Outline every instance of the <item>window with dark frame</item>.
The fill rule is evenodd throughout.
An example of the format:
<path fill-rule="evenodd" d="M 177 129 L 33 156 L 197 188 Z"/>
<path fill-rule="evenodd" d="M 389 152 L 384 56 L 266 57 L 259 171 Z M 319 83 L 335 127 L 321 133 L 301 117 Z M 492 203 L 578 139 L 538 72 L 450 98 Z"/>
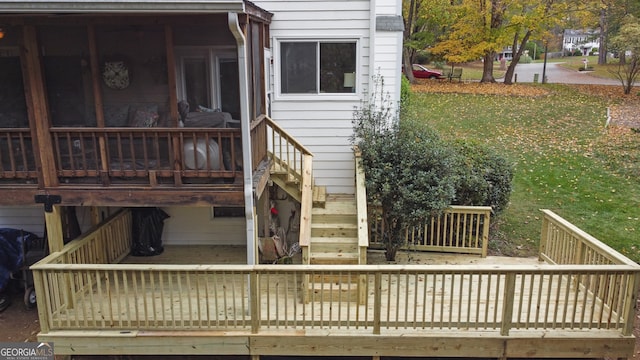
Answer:
<path fill-rule="evenodd" d="M 280 43 L 281 79 L 281 93 L 287 94 L 349 93 L 353 93 L 356 89 L 355 77 L 356 67 L 356 42 L 308 41 L 284 41 Z"/>

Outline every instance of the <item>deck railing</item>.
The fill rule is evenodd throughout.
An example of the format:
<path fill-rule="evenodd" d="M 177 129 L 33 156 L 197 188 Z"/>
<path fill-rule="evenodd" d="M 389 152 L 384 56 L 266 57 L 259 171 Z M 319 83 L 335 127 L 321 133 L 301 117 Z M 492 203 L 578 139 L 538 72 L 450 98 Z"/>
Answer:
<path fill-rule="evenodd" d="M 552 264 L 585 265 L 626 265 L 638 267 L 638 265 L 600 241 L 559 216 L 550 210 L 543 210 L 543 221 L 540 244 L 540 259 Z M 593 294 L 601 303 L 603 307 L 620 311 L 624 310 L 630 312 L 621 316 L 626 317 L 633 317 L 634 309 L 624 309 L 616 308 L 615 304 L 620 301 L 617 297 L 619 296 L 617 289 L 621 287 L 629 287 L 628 292 L 637 291 L 640 280 L 636 278 L 635 283 L 629 283 L 615 279 L 611 281 L 604 281 L 588 275 L 572 275 L 571 280 L 586 292 Z M 630 328 L 626 331 L 631 331 L 632 323 L 626 323 Z"/>
<path fill-rule="evenodd" d="M 635 263 L 595 238 L 559 216 L 550 210 L 541 210 L 543 213 L 543 222 L 540 245 L 540 253 L 541 259 L 554 264 L 589 265 L 635 265 Z"/>
<path fill-rule="evenodd" d="M 479 254 L 484 258 L 487 254 L 491 207 L 481 206 L 452 206 L 443 212 L 441 216 L 431 218 L 421 225 L 409 228 L 405 234 L 405 244 L 403 248 L 427 251 L 452 252 L 459 253 Z M 379 208 L 369 207 L 370 240 L 371 246 L 383 247 L 382 236 L 385 225 L 381 218 Z"/>
<path fill-rule="evenodd" d="M 575 266 L 542 267 L 516 266 L 328 266 L 277 265 L 273 266 L 191 265 L 130 265 L 52 264 L 45 261 L 33 267 L 39 282 L 47 281 L 38 294 L 39 306 L 43 306 L 47 330 L 160 330 L 199 330 L 212 329 L 228 331 L 251 329 L 255 333 L 271 329 L 342 329 L 377 334 L 398 331 L 423 331 L 429 329 L 459 329 L 493 332 L 509 335 L 511 330 L 552 329 L 586 330 L 615 329 L 626 335 L 633 316 L 624 317 L 634 308 L 632 291 L 639 269 L 628 266 L 606 266 L 590 268 Z M 604 305 L 590 292 L 577 289 L 569 279 L 575 276 L 589 277 L 600 283 L 621 285 L 610 289 L 616 294 Z M 363 302 L 348 294 L 358 285 L 348 280 L 335 285 L 323 283 L 323 278 L 366 279 L 367 291 Z M 301 302 L 302 290 L 301 284 L 305 278 L 325 290 L 311 292 L 309 302 Z M 60 294 L 60 289 L 69 289 L 69 295 Z"/>
<path fill-rule="evenodd" d="M 37 170 L 30 129 L 0 129 L 0 179 L 24 179 L 37 184 Z"/>
<path fill-rule="evenodd" d="M 256 333 L 272 330 L 284 331 L 340 329 L 356 333 L 387 334 L 404 334 L 414 331 L 469 330 L 498 333 L 508 337 L 512 331 L 525 330 L 616 331 L 628 337 L 633 329 L 635 298 L 640 282 L 640 267 L 633 264 L 607 265 L 458 266 L 444 265 L 355 265 L 333 266 L 279 265 L 165 265 L 103 264 L 99 262 L 118 259 L 124 251 L 114 251 L 112 255 L 94 260 L 95 254 L 105 251 L 100 239 L 121 237 L 129 216 L 123 212 L 106 225 L 116 231 L 111 236 L 99 230 L 67 245 L 63 251 L 53 253 L 32 267 L 37 288 L 42 332 L 57 330 L 194 330 L 249 331 Z M 305 280 L 313 289 L 308 302 L 301 301 Z M 363 283 L 366 288 L 364 299 L 352 295 Z M 328 278 L 345 280 L 327 284 Z M 363 279 L 360 285 L 351 279 Z M 69 256 L 79 252 L 89 255 Z M 595 287 L 583 285 L 586 280 Z"/>

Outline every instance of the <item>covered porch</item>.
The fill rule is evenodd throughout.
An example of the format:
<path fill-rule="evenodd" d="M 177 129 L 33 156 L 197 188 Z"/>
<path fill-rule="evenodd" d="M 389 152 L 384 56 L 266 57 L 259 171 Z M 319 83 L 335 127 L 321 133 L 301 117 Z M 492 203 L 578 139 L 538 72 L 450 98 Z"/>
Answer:
<path fill-rule="evenodd" d="M 197 256 L 185 248 L 167 253 L 171 264 L 163 264 L 153 258 L 129 258 L 128 214 L 126 210 L 81 239 L 75 240 L 34 266 L 41 324 L 40 341 L 54 341 L 59 354 L 213 354 L 226 355 L 415 356 L 523 357 L 624 358 L 632 355 L 635 340 L 632 334 L 636 297 L 640 284 L 640 267 L 551 212 L 545 210 L 539 259 L 510 259 L 511 263 L 502 265 L 495 257 L 458 258 L 459 262 L 438 263 L 435 255 L 427 263 L 350 265 L 246 265 L 213 263 L 218 259 L 242 259 L 242 248 L 235 248 L 225 256 L 217 247 L 217 257 L 199 247 Z"/>
<path fill-rule="evenodd" d="M 145 8 L 139 2 L 123 1 L 115 8 L 80 4 L 70 5 L 1 3 L 0 76 L 4 85 L 0 91 L 0 182 L 5 206 L 32 203 L 35 194 L 59 195 L 61 205 L 98 204 L 104 206 L 117 205 L 128 199 L 128 205 L 147 204 L 154 198 L 160 203 L 171 200 L 168 190 L 179 190 L 178 203 L 195 205 L 215 202 L 232 206 L 243 206 L 243 171 L 261 173 L 267 160 L 267 132 L 264 49 L 269 47 L 269 25 L 272 14 L 243 0 L 213 1 L 195 6 L 189 1 Z M 97 199 L 83 199 L 74 193 L 90 189 L 98 190 Z M 212 199 L 203 190 L 223 193 Z M 155 190 L 155 195 L 145 198 L 144 191 Z M 140 196 L 131 196 L 131 190 Z"/>

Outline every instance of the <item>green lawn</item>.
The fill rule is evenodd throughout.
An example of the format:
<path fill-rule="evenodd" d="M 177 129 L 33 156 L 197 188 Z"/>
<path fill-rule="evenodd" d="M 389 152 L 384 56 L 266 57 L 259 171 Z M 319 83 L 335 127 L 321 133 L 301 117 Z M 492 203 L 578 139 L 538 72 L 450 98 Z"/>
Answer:
<path fill-rule="evenodd" d="M 516 171 L 510 206 L 497 222 L 498 226 L 492 229 L 490 248 L 495 253 L 510 255 L 535 255 L 540 235 L 541 223 L 540 209 L 550 209 L 587 232 L 636 261 L 640 261 L 640 167 L 638 161 L 640 154 L 640 134 L 621 145 L 625 149 L 619 149 L 607 139 L 605 126 L 608 103 L 604 100 L 582 94 L 569 87 L 554 85 L 545 85 L 551 91 L 550 95 L 537 97 L 447 93 L 414 93 L 409 110 L 446 138 L 468 138 L 483 142 L 496 149 L 514 162 Z"/>

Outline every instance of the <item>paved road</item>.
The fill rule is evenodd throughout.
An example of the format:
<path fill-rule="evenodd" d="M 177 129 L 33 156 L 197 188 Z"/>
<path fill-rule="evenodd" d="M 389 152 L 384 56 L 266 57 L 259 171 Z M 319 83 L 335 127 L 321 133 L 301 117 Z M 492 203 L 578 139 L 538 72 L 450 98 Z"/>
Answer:
<path fill-rule="evenodd" d="M 620 81 L 613 79 L 605 79 L 592 76 L 587 72 L 580 72 L 567 69 L 557 65 L 559 63 L 547 63 L 546 69 L 547 83 L 554 83 L 577 84 L 590 84 L 613 85 L 621 85 Z M 542 82 L 543 63 L 533 63 L 529 64 L 518 64 L 515 70 L 515 74 L 517 74 L 517 82 L 522 83 L 531 83 L 534 79 L 534 74 L 538 74 L 539 82 Z"/>

